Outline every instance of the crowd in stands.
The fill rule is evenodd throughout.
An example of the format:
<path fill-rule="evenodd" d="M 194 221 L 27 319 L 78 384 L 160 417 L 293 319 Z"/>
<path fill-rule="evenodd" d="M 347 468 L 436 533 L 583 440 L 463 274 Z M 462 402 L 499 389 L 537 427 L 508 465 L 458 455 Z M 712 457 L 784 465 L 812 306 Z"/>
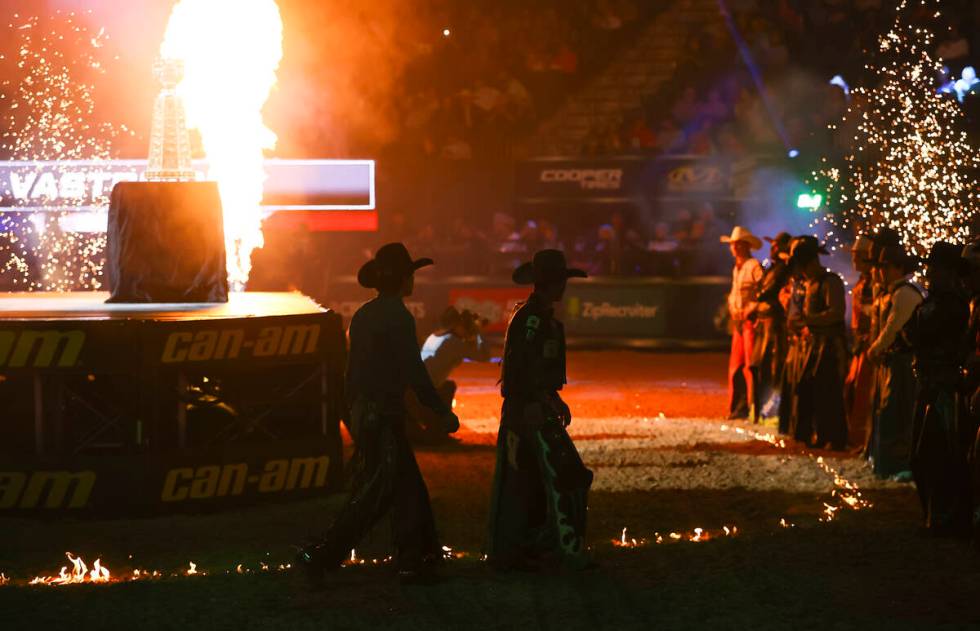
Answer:
<path fill-rule="evenodd" d="M 403 127 L 393 148 L 451 160 L 498 158 L 506 154 L 510 141 L 533 132 L 534 123 L 557 106 L 583 73 L 602 64 L 615 51 L 620 32 L 637 24 L 644 10 L 637 0 L 541 0 L 531 3 L 509 0 L 464 3 L 436 0 L 443 23 L 435 24 L 443 33 L 440 44 L 417 58 L 405 72 L 398 108 Z"/>
<path fill-rule="evenodd" d="M 405 241 L 409 248 L 424 248 L 440 261 L 438 273 L 444 275 L 504 275 L 537 250 L 551 248 L 563 250 L 574 265 L 598 276 L 627 276 L 646 275 L 670 277 L 700 275 L 725 274 L 730 266 L 725 249 L 718 246 L 718 237 L 727 227 L 717 219 L 715 208 L 706 203 L 689 208 L 678 208 L 669 217 L 645 229 L 629 212 L 613 211 L 605 221 L 560 225 L 549 217 L 518 221 L 510 214 L 499 212 L 494 214 L 485 229 L 459 218 L 442 225 L 427 223 L 416 231 L 406 230 L 402 216 L 395 217 L 385 239 Z"/>
<path fill-rule="evenodd" d="M 626 39 L 624 30 L 644 21 L 643 4 L 630 0 L 581 0 L 522 3 L 507 0 L 494 4 L 447 3 L 446 34 L 440 47 L 417 59 L 406 75 L 401 103 L 404 130 L 397 143 L 419 168 L 401 166 L 412 186 L 383 192 L 397 207 L 386 206 L 381 213 L 381 234 L 360 241 L 355 235 L 338 235 L 332 242 L 328 264 L 339 274 L 348 273 L 380 241 L 405 241 L 411 250 L 431 252 L 440 263 L 432 273 L 443 275 L 503 275 L 537 249 L 555 247 L 566 251 L 572 264 L 596 275 L 690 276 L 727 274 L 731 264 L 717 237 L 728 232 L 734 219 L 731 209 L 698 203 L 660 208 L 642 220 L 626 208 L 601 214 L 579 213 L 517 218 L 498 209 L 508 208 L 513 198 L 504 190 L 495 199 L 492 185 L 480 187 L 462 177 L 463 171 L 488 172 L 478 158 L 498 154 L 508 139 L 527 135 L 542 115 L 559 104 L 583 74 L 599 69 L 612 40 Z M 684 46 L 687 56 L 663 94 L 653 95 L 645 106 L 610 128 L 595 129 L 583 148 L 589 154 L 648 152 L 749 157 L 760 154 L 784 155 L 789 147 L 811 156 L 826 154 L 835 141 L 826 125 L 840 117 L 848 104 L 844 82 L 866 83 L 863 49 L 870 47 L 893 20 L 893 3 L 875 0 L 725 0 L 729 16 L 705 22 Z M 943 2 L 947 20 L 936 39 L 936 48 L 954 75 L 978 56 L 980 4 L 962 0 Z M 736 39 L 743 41 L 755 74 L 740 54 Z M 443 158 L 435 174 L 427 158 Z M 832 83 L 827 79 L 839 74 L 844 80 Z"/>
<path fill-rule="evenodd" d="M 742 157 L 748 154 L 786 155 L 787 150 L 826 153 L 844 139 L 834 138 L 827 127 L 846 111 L 849 85 L 866 84 L 874 79 L 864 67 L 879 35 L 887 31 L 894 18 L 895 3 L 871 0 L 727 0 L 730 19 L 706 23 L 687 43 L 687 59 L 677 67 L 674 80 L 637 110 L 620 120 L 592 130 L 582 149 L 584 154 L 669 153 Z M 948 68 L 947 78 L 937 78 L 937 84 L 959 80 L 965 67 L 980 62 L 980 4 L 966 0 L 943 2 L 941 23 L 931 25 L 937 32 L 934 52 Z"/>

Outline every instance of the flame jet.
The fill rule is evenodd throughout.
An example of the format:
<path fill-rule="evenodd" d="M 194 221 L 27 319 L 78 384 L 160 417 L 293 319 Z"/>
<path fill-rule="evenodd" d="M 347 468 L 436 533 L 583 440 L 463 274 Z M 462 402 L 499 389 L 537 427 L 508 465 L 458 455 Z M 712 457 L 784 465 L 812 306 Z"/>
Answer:
<path fill-rule="evenodd" d="M 261 203 L 266 175 L 263 166 L 263 151 L 275 147 L 277 136 L 264 124 L 262 110 L 277 81 L 277 72 L 282 56 L 282 20 L 276 0 L 179 0 L 172 11 L 160 52 L 161 58 L 183 61 L 184 75 L 176 90 L 185 103 L 188 127 L 198 130 L 209 165 L 209 178 L 217 181 L 222 199 L 229 280 L 234 289 L 243 290 L 250 271 L 252 249 L 262 246 Z"/>

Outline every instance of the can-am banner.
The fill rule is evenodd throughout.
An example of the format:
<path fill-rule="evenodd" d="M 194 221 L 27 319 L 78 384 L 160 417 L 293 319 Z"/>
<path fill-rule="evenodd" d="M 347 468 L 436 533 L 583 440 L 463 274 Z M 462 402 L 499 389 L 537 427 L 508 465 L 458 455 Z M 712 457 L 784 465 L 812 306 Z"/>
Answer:
<path fill-rule="evenodd" d="M 0 466 L 0 515 L 28 513 L 34 516 L 62 516 L 66 514 L 103 517 L 126 517 L 185 512 L 204 512 L 270 501 L 322 496 L 329 492 L 339 491 L 342 484 L 342 467 L 331 461 L 330 453 L 339 453 L 327 437 L 311 437 L 300 440 L 239 444 L 235 443 L 180 452 L 139 454 L 81 455 L 55 463 L 26 459 L 22 461 L 4 461 Z"/>
<path fill-rule="evenodd" d="M 80 213 L 101 213 L 105 211 L 112 188 L 119 182 L 144 180 L 147 160 L 72 160 L 68 161 L 0 161 L 0 212 L 68 211 Z M 298 211 L 302 213 L 318 213 L 322 211 L 350 215 L 350 211 L 361 211 L 367 220 L 360 223 L 375 224 L 375 166 L 374 160 L 286 160 L 270 159 L 265 161 L 266 180 L 262 205 L 269 214 L 285 211 Z M 208 179 L 208 166 L 205 161 L 194 161 L 194 168 L 200 180 Z"/>

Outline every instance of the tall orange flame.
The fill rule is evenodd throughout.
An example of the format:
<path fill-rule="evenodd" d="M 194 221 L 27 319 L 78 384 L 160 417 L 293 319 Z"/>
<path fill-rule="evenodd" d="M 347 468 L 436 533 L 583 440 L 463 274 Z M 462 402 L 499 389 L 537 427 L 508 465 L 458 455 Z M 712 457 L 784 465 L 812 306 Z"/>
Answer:
<path fill-rule="evenodd" d="M 262 244 L 260 207 L 266 175 L 263 166 L 263 150 L 275 148 L 277 137 L 263 122 L 262 109 L 277 81 L 276 75 L 282 55 L 282 19 L 275 0 L 179 0 L 172 10 L 161 51 L 161 57 L 184 60 L 184 77 L 177 89 L 185 103 L 188 127 L 199 131 L 209 164 L 209 178 L 218 182 L 224 210 L 224 225 L 229 277 L 233 288 L 243 289 L 251 268 L 251 251 Z"/>

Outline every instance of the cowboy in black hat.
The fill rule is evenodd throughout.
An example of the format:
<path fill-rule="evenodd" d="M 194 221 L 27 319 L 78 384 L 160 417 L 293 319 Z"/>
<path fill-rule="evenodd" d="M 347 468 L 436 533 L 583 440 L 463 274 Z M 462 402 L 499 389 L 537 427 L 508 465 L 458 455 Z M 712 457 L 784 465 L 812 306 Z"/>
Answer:
<path fill-rule="evenodd" d="M 872 278 L 873 248 L 874 243 L 871 235 L 861 234 L 855 240 L 851 248 L 852 269 L 860 275 L 851 292 L 852 299 L 850 325 L 852 344 L 852 357 L 847 377 L 845 381 L 845 404 L 848 422 L 848 430 L 849 442 L 862 448 L 866 445 L 871 427 L 871 403 L 874 369 L 868 357 L 868 349 L 871 339 L 872 314 L 874 306 L 874 282 Z"/>
<path fill-rule="evenodd" d="M 570 567 L 580 568 L 589 564 L 585 539 L 587 493 L 592 481 L 592 472 L 586 468 L 565 429 L 571 421 L 571 412 L 558 394 L 566 382 L 564 326 L 554 316 L 554 305 L 562 299 L 569 278 L 586 278 L 586 272 L 568 268 L 563 253 L 554 249 L 536 252 L 532 262 L 521 265 L 512 276 L 517 284 L 535 286 L 530 298 L 517 308 L 508 326 L 503 359 L 501 389 L 504 400 L 497 444 L 497 461 L 491 500 L 489 558 L 494 567 L 503 570 L 527 568 L 534 558 L 548 554 Z"/>
<path fill-rule="evenodd" d="M 351 408 L 350 427 L 355 446 L 353 488 L 347 503 L 321 542 L 304 550 L 299 557 L 300 566 L 315 576 L 337 567 L 375 523 L 391 511 L 395 557 L 400 577 L 407 580 L 419 579 L 442 555 L 426 486 L 405 433 L 405 391 L 411 387 L 421 402 L 441 417 L 447 434 L 455 432 L 459 426 L 458 418 L 438 394 L 421 359 L 414 319 L 402 300 L 413 293 L 415 271 L 434 262 L 429 258 L 413 260 L 402 243 L 384 245 L 358 272 L 358 281 L 362 286 L 378 291 L 377 297 L 362 306 L 353 316 L 349 328 L 350 348 L 347 371 L 347 395 Z"/>
<path fill-rule="evenodd" d="M 764 270 L 756 303 L 756 329 L 754 349 L 751 364 L 756 370 L 757 382 L 755 386 L 754 419 L 757 423 L 761 416 L 771 415 L 782 378 L 782 374 L 787 351 L 786 316 L 780 296 L 791 276 L 783 254 L 789 254 L 792 238 L 788 232 L 782 232 L 773 237 L 764 237 L 770 245 L 769 266 Z"/>
<path fill-rule="evenodd" d="M 975 545 L 980 549 L 980 239 L 973 241 L 963 248 L 962 257 L 965 264 L 965 286 L 970 299 L 970 318 L 965 346 L 968 351 L 965 366 L 965 382 L 963 387 L 964 399 L 963 413 L 969 423 L 967 430 L 972 436 L 972 444 L 969 461 L 970 465 L 973 506 L 973 533 Z"/>
<path fill-rule="evenodd" d="M 802 237 L 791 238 L 788 250 L 779 252 L 780 259 L 784 262 L 789 276 L 786 293 L 784 293 L 786 321 L 786 354 L 783 364 L 778 412 L 778 430 L 781 434 L 790 435 L 796 427 L 797 401 L 798 387 L 802 374 L 802 362 L 804 346 L 803 338 L 806 328 L 803 313 L 806 283 L 801 270 L 790 266 L 790 253 L 793 247 Z"/>
<path fill-rule="evenodd" d="M 805 327 L 802 333 L 799 363 L 800 371 L 796 397 L 797 409 L 793 434 L 796 439 L 814 446 L 842 450 L 846 447 L 847 431 L 843 398 L 843 388 L 848 358 L 846 346 L 845 317 L 845 293 L 842 279 L 822 265 L 819 256 L 828 253 L 815 237 L 805 235 L 794 242 L 791 249 L 789 264 L 804 281 L 804 297 L 801 317 Z"/>
<path fill-rule="evenodd" d="M 913 352 L 913 366 L 918 383 L 914 417 L 911 468 L 922 505 L 925 528 L 934 535 L 968 535 L 971 516 L 968 452 L 972 445 L 967 419 L 961 412 L 960 387 L 963 367 L 970 347 L 965 343 L 970 314 L 962 282 L 967 262 L 961 257 L 962 248 L 947 242 L 936 242 L 925 261 L 928 295 L 905 327 Z"/>
<path fill-rule="evenodd" d="M 912 281 L 912 273 L 917 267 L 917 261 L 906 253 L 904 246 L 889 242 L 876 248 L 878 252 L 873 271 L 880 289 L 876 299 L 877 333 L 869 347 L 868 356 L 876 365 L 875 385 L 873 399 L 873 423 L 869 452 L 875 474 L 882 478 L 892 477 L 897 481 L 912 482 L 910 465 L 914 401 L 916 384 L 912 366 L 912 348 L 903 329 L 923 300 L 922 292 Z"/>

